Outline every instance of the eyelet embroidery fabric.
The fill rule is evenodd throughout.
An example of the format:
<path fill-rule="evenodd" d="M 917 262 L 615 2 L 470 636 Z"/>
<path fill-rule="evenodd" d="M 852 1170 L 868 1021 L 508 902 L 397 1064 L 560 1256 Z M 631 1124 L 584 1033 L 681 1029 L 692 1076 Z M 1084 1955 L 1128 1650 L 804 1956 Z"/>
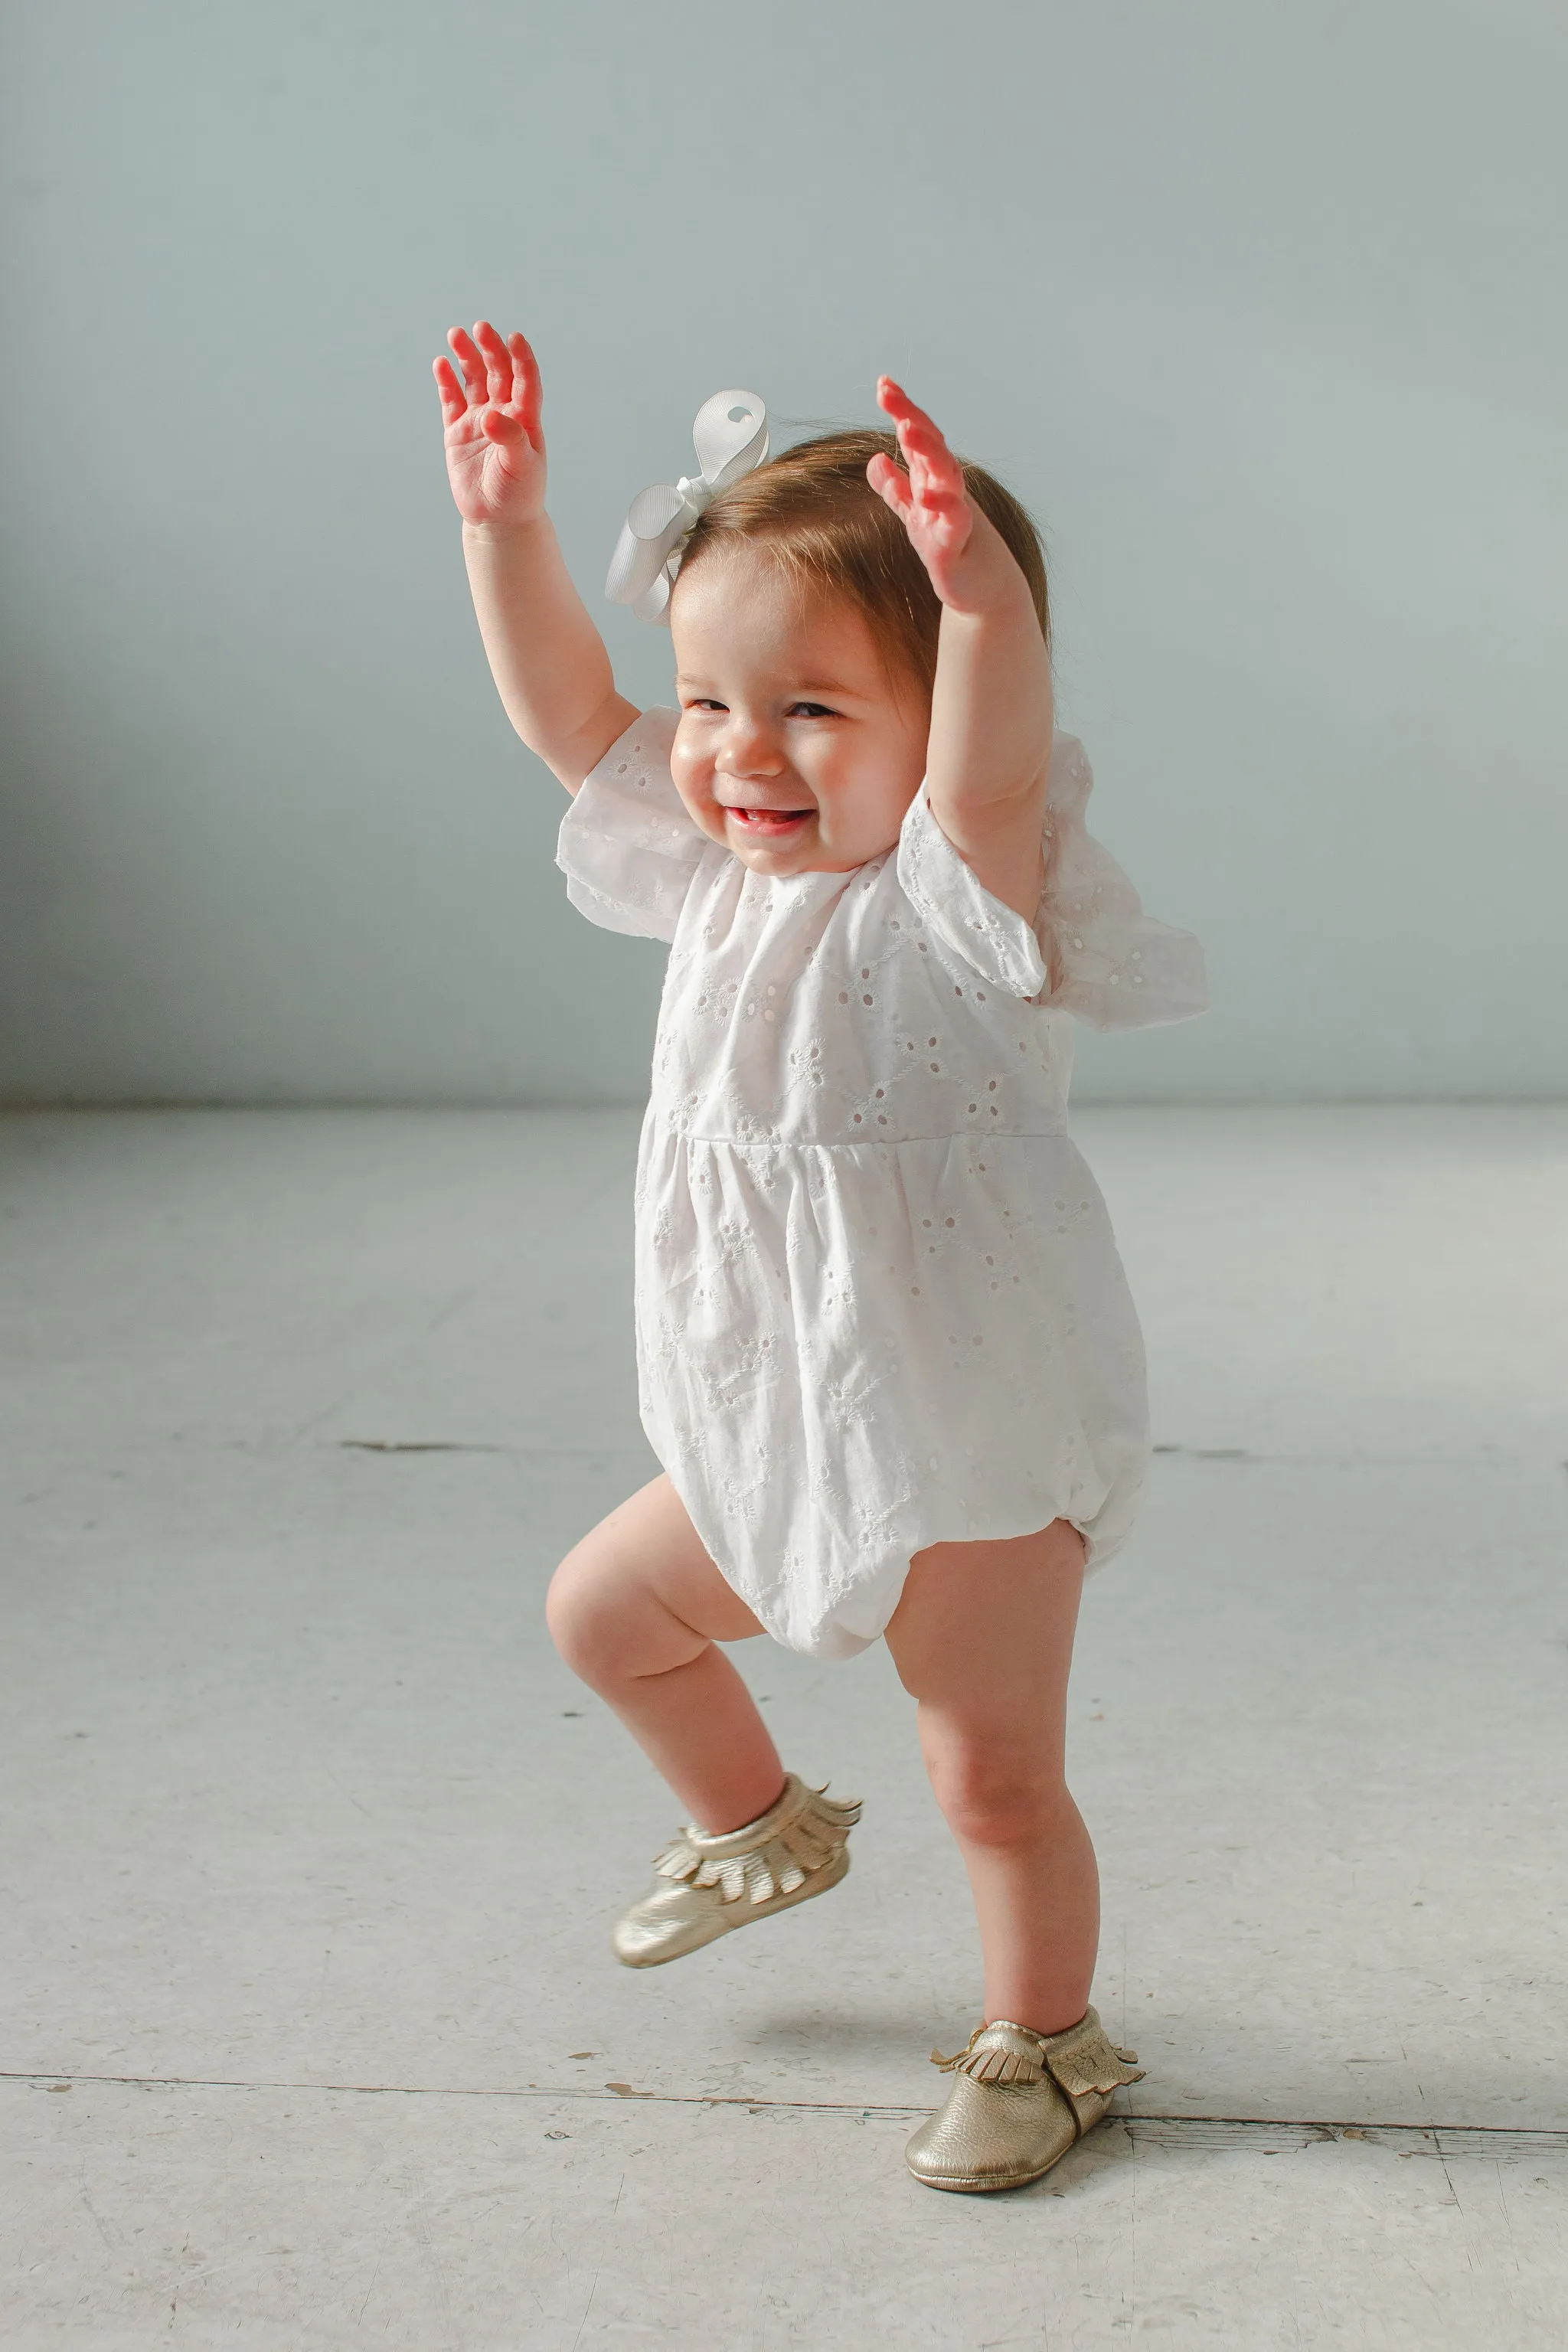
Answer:
<path fill-rule="evenodd" d="M 1072 1015 L 1104 1029 L 1185 1018 L 1207 1003 L 1198 942 L 1145 916 L 1132 885 L 1082 826 L 1091 772 L 1075 738 L 1054 740 L 1045 814 L 1046 883 L 1035 924 L 991 896 L 942 831 L 922 783 L 889 850 L 851 873 L 762 877 L 692 824 L 668 771 L 677 712 L 645 711 L 584 782 L 561 824 L 556 855 L 573 903 L 599 925 L 670 943 L 634 1190 L 638 1399 L 644 1427 L 711 1557 L 775 1639 L 806 1654 L 844 1658 L 879 1638 L 898 1601 L 911 1555 L 934 1541 L 1015 1537 L 1065 1517 L 1082 1531 L 1095 1568 L 1126 1539 L 1146 1482 L 1149 1447 L 1142 1339 L 1100 1192 L 1066 1129 Z"/>

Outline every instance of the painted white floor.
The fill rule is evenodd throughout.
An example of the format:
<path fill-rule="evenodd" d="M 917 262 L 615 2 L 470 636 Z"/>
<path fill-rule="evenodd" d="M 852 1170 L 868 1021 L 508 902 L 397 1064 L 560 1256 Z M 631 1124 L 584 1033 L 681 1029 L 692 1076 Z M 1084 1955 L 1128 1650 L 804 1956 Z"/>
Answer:
<path fill-rule="evenodd" d="M 539 1610 L 550 1568 L 579 1531 L 655 1469 L 637 1423 L 627 1305 L 634 1113 L 37 1115 L 0 1120 L 0 2338 L 9 2347 L 389 2345 L 441 2352 L 565 2352 L 660 2342 L 685 2352 L 1120 2346 L 1540 2347 L 1568 2337 L 1568 1989 L 1561 1803 L 1568 1755 L 1568 1108 L 1466 1108 L 1085 1112 L 1077 1130 L 1109 1196 L 1150 1339 L 1160 1454 L 1154 1499 L 1130 1550 L 1090 1588 L 1076 1681 L 1073 1771 L 1106 1871 L 1100 2010 L 1150 2070 L 1105 2126 L 1037 2188 L 1003 2198 L 937 2197 L 907 2179 L 901 2140 L 943 2088 L 925 2053 L 962 2042 L 978 2011 L 973 1931 L 885 1654 L 823 1667 L 753 1643 L 739 1650 L 795 1766 L 867 1805 L 843 1891 L 647 1978 L 616 1968 L 605 1935 L 677 1814 L 615 1722 L 553 1660 Z"/>

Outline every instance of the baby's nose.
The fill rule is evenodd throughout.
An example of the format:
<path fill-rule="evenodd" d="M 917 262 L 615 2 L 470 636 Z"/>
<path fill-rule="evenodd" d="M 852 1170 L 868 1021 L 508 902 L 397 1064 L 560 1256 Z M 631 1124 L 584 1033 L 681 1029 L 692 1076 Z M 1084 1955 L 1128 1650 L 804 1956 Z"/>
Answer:
<path fill-rule="evenodd" d="M 778 774 L 785 764 L 781 746 L 766 729 L 743 726 L 726 730 L 726 739 L 715 761 L 719 772 L 737 777 Z"/>

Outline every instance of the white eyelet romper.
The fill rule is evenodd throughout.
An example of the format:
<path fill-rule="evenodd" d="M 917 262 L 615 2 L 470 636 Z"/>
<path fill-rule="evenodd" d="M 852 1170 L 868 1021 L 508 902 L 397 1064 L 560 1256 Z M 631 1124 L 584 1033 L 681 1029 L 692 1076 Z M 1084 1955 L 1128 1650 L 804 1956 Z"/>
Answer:
<path fill-rule="evenodd" d="M 641 1421 L 718 1569 L 777 1641 L 809 1655 L 847 1658 L 879 1637 L 897 1603 L 912 1554 L 935 1541 L 1018 1537 L 1063 1517 L 1082 1532 L 1094 1568 L 1125 1540 L 1147 1480 L 1149 1436 L 1142 1341 L 1100 1193 L 1066 1129 L 1072 1014 L 1101 1029 L 1177 1020 L 1205 1009 L 1204 958 L 1194 937 L 1147 919 L 1127 877 L 1082 826 L 1091 772 L 1075 738 L 1054 739 L 1045 821 L 1047 883 L 1034 926 L 989 893 L 940 829 L 922 783 L 890 849 L 852 872 L 762 877 L 692 823 L 669 775 L 676 711 L 645 711 L 585 780 L 561 825 L 557 855 L 573 903 L 600 926 L 671 942 L 636 1176 L 636 1327 Z"/>

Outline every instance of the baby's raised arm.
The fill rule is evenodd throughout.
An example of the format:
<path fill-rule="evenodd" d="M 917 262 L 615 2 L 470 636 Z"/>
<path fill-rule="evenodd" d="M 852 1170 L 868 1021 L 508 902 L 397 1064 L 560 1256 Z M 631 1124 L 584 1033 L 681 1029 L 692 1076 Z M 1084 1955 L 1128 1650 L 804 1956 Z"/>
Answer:
<path fill-rule="evenodd" d="M 443 414 L 446 458 L 453 496 L 462 516 L 465 559 L 485 650 L 505 709 L 518 733 L 573 793 L 638 712 L 616 688 L 607 651 L 574 585 L 544 506 L 545 469 L 540 373 L 530 345 L 520 332 L 503 338 L 489 321 L 479 321 L 471 336 L 457 328 L 447 336 L 462 376 L 444 355 L 433 362 Z"/>
<path fill-rule="evenodd" d="M 1024 573 L 996 529 L 968 494 L 962 467 L 933 422 L 886 375 L 879 383 L 879 402 L 894 425 L 905 467 L 879 454 L 868 467 L 869 483 L 902 521 L 943 606 L 926 761 L 931 802 L 944 832 L 989 890 L 1032 920 L 1045 878 L 1042 823 L 1055 719 L 1048 650 Z"/>

